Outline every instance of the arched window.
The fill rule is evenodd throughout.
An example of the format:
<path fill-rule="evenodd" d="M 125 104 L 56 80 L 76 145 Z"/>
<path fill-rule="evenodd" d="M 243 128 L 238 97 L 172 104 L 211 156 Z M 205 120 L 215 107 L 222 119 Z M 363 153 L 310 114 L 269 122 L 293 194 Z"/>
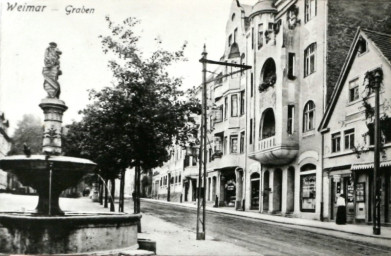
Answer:
<path fill-rule="evenodd" d="M 303 117 L 303 132 L 308 132 L 306 131 L 314 130 L 315 122 L 315 105 L 313 101 L 308 101 L 305 106 L 304 108 Z"/>
<path fill-rule="evenodd" d="M 270 58 L 266 60 L 265 63 L 262 68 L 261 75 L 261 83 L 259 86 L 259 91 L 261 92 L 265 91 L 268 87 L 273 86 L 276 82 L 276 66 L 274 60 L 271 58 Z"/>
<path fill-rule="evenodd" d="M 260 140 L 265 139 L 271 137 L 275 135 L 275 119 L 273 109 L 269 108 L 270 109 L 265 110 L 262 117 L 260 127 L 260 134 L 259 138 Z"/>

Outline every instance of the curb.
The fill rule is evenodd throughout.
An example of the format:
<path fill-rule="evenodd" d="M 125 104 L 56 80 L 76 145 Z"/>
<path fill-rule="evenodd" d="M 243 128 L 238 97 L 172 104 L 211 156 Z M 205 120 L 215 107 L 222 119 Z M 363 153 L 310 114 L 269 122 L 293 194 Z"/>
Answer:
<path fill-rule="evenodd" d="M 351 234 L 363 237 L 379 239 L 380 240 L 382 239 L 391 241 L 391 237 L 384 237 L 372 235 L 369 235 L 351 231 L 334 229 L 325 227 L 313 226 L 304 224 L 300 224 L 287 222 L 283 220 L 279 221 L 275 220 L 270 220 L 262 218 L 262 216 L 257 217 L 253 216 L 247 216 L 235 213 L 236 212 L 228 212 L 222 211 L 222 212 L 214 210 L 215 209 L 206 208 L 206 211 L 234 216 L 245 218 L 253 219 L 262 221 L 267 222 L 279 224 L 295 226 L 299 226 L 308 228 L 338 232 L 347 234 Z M 151 199 L 141 198 L 141 201 L 147 201 L 168 205 L 173 205 L 184 208 L 192 208 L 196 209 L 198 207 L 193 207 L 192 205 L 180 204 L 169 202 L 153 199 Z M 315 232 L 317 231 L 312 231 Z M 331 235 L 334 236 L 336 235 Z"/>

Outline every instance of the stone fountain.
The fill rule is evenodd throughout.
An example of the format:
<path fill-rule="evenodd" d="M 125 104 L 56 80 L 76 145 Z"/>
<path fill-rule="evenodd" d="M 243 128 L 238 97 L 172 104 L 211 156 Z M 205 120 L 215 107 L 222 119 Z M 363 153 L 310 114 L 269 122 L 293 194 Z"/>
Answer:
<path fill-rule="evenodd" d="M 0 168 L 8 172 L 15 174 L 23 185 L 32 187 L 36 190 L 39 198 L 36 210 L 25 212 L 6 212 L 0 213 L 0 254 L 84 254 L 89 255 L 93 253 L 106 254 L 111 254 L 115 251 L 137 249 L 137 225 L 142 217 L 137 214 L 113 213 L 98 213 L 94 214 L 65 212 L 60 209 L 59 202 L 59 197 L 62 191 L 77 184 L 83 176 L 94 171 L 96 167 L 95 163 L 87 159 L 61 156 L 62 115 L 68 109 L 64 101 L 60 100 L 60 85 L 57 78 L 61 73 L 59 60 L 61 53 L 58 49 L 56 43 L 51 43 L 45 52 L 45 56 L 43 72 L 44 80 L 44 88 L 48 95 L 39 105 L 44 113 L 43 155 L 32 155 L 26 150 L 25 155 L 8 156 L 0 160 Z"/>

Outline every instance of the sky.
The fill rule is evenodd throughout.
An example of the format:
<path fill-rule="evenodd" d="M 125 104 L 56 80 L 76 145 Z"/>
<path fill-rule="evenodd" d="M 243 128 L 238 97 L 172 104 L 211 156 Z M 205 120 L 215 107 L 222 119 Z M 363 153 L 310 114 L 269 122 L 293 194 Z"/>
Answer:
<path fill-rule="evenodd" d="M 63 125 L 68 124 L 75 120 L 81 120 L 78 112 L 88 104 L 88 89 L 99 89 L 112 84 L 112 75 L 107 65 L 110 57 L 103 54 L 98 36 L 109 34 L 105 17 L 109 16 L 114 22 L 121 22 L 129 17 L 136 17 L 142 22 L 137 26 L 141 37 L 139 48 L 147 55 L 156 49 L 155 37 L 161 39 L 163 47 L 168 50 L 179 50 L 186 40 L 188 44 L 185 53 L 188 61 L 176 66 L 170 71 L 173 76 L 183 77 L 184 87 L 188 88 L 201 83 L 201 65 L 198 61 L 201 57 L 204 43 L 206 45 L 209 59 L 219 60 L 223 54 L 225 39 L 225 25 L 227 21 L 232 0 L 106 0 L 71 1 L 61 0 L 36 0 L 14 1 L 0 0 L 0 109 L 10 122 L 9 134 L 11 135 L 24 114 L 33 114 L 43 119 L 43 114 L 38 105 L 46 95 L 43 86 L 42 70 L 45 50 L 50 42 L 56 42 L 62 52 L 60 64 L 63 75 L 58 79 L 61 86 L 61 98 L 69 108 L 64 114 Z M 93 13 L 67 13 L 66 9 L 83 8 L 94 9 Z M 23 11 L 26 5 L 34 5 L 37 12 L 29 12 Z M 21 11 L 17 10 L 20 4 Z"/>

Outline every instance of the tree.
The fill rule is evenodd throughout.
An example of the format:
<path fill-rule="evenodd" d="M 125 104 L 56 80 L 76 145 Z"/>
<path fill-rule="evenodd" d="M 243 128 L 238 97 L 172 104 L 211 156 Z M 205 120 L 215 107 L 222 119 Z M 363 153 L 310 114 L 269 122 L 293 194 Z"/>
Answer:
<path fill-rule="evenodd" d="M 101 37 L 103 52 L 113 56 L 113 60 L 109 61 L 109 68 L 113 71 L 114 85 L 98 91 L 91 90 L 90 95 L 91 104 L 82 111 L 83 120 L 72 130 L 80 134 L 74 136 L 80 140 L 78 153 L 88 156 L 97 163 L 102 171 L 102 176 L 111 179 L 118 177 L 119 172 L 129 167 L 135 169 L 135 214 L 140 212 L 139 196 L 140 192 L 140 170 L 148 170 L 160 166 L 169 159 L 168 149 L 174 141 L 178 143 L 186 143 L 188 130 L 183 128 L 187 122 L 193 122 L 192 113 L 200 114 L 200 105 L 196 97 L 190 97 L 181 89 L 182 79 L 169 76 L 167 69 L 172 63 L 186 60 L 183 53 L 186 43 L 179 51 L 171 52 L 161 49 L 159 40 L 157 50 L 148 58 L 143 57 L 137 46 L 139 37 L 135 35 L 134 29 L 138 22 L 135 18 L 128 18 L 121 24 L 114 24 L 107 16 L 108 27 L 111 34 Z"/>
<path fill-rule="evenodd" d="M 17 127 L 12 138 L 13 142 L 9 155 L 24 154 L 24 145 L 30 146 L 31 154 L 41 154 L 42 152 L 43 128 L 43 124 L 41 119 L 31 114 L 24 114 L 22 120 L 18 121 Z"/>

